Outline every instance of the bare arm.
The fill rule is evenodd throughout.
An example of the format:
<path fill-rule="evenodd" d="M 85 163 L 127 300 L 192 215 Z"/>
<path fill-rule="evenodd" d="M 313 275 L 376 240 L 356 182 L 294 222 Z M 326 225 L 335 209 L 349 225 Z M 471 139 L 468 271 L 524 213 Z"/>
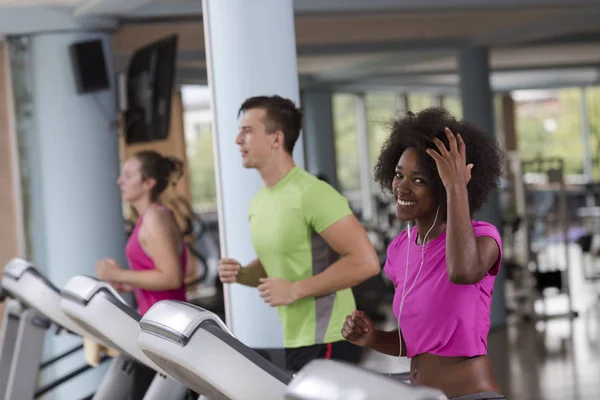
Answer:
<path fill-rule="evenodd" d="M 356 345 L 370 348 L 378 352 L 394 356 L 398 356 L 400 351 L 400 341 L 402 339 L 402 356 L 406 356 L 406 346 L 403 338 L 400 339 L 399 329 L 392 331 L 384 331 L 375 329 L 373 322 L 363 311 L 355 310 L 351 315 L 347 316 L 341 332 L 344 339 Z"/>
<path fill-rule="evenodd" d="M 131 292 L 135 289 L 130 285 L 128 285 L 120 283 L 111 282 L 111 285 L 120 293 L 124 293 Z"/>
<path fill-rule="evenodd" d="M 178 252 L 182 243 L 179 228 L 171 214 L 166 209 L 153 208 L 147 212 L 140 231 L 144 238 L 147 250 L 155 265 L 155 270 L 138 271 L 123 269 L 116 270 L 112 281 L 151 291 L 164 291 L 178 289 L 182 284 L 183 274 Z"/>
<path fill-rule="evenodd" d="M 354 215 L 348 215 L 331 225 L 320 234 L 330 247 L 342 257 L 324 271 L 301 281 L 297 281 L 293 283 L 295 293 L 298 299 L 329 294 L 343 289 L 352 287 L 379 273 L 380 267 L 376 253 L 363 227 Z"/>
<path fill-rule="evenodd" d="M 450 185 L 446 187 L 448 203 L 448 212 L 446 232 L 446 257 L 448 274 L 450 281 L 456 284 L 473 284 L 479 282 L 488 272 L 495 263 L 499 255 L 498 245 L 493 238 L 486 236 L 476 238 L 471 222 L 468 200 L 467 188 L 463 185 Z"/>
<path fill-rule="evenodd" d="M 476 238 L 471 222 L 467 185 L 471 178 L 472 164 L 466 164 L 466 155 L 465 144 L 460 134 L 455 135 L 447 127 L 445 131 L 449 144 L 449 149 L 437 138 L 432 139 L 439 152 L 430 149 L 426 152 L 434 159 L 441 179 L 446 190 L 447 198 L 446 254 L 447 272 L 451 282 L 457 284 L 473 284 L 478 282 L 485 276 L 496 261 L 499 255 L 499 250 L 495 240 L 490 237 L 484 237 Z"/>
<path fill-rule="evenodd" d="M 247 265 L 246 267 L 240 268 L 237 278 L 237 282 L 244 285 L 253 287 L 257 287 L 260 283 L 260 278 L 266 278 L 267 275 L 260 261 L 257 259 Z"/>
<path fill-rule="evenodd" d="M 399 331 L 397 328 L 396 330 L 392 331 L 375 330 L 375 334 L 371 342 L 368 347 L 378 352 L 394 356 L 399 356 L 399 346 L 400 342 Z M 402 352 L 401 356 L 406 356 L 406 346 L 402 337 Z"/>

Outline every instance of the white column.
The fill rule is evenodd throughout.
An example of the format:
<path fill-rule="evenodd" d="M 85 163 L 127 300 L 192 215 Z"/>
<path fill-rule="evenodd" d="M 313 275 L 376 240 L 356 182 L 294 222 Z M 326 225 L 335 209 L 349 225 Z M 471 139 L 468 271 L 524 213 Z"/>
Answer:
<path fill-rule="evenodd" d="M 110 33 L 61 32 L 31 35 L 23 57 L 26 73 L 15 87 L 28 86 L 30 95 L 30 116 L 20 115 L 17 124 L 21 142 L 21 168 L 26 180 L 24 187 L 24 207 L 29 238 L 29 256 L 58 288 L 62 288 L 71 277 L 77 274 L 95 275 L 95 261 L 104 257 L 114 257 L 123 267 L 127 266 L 124 255 L 125 237 L 120 193 L 116 183 L 119 173 L 118 135 L 114 125 L 116 108 L 113 60 Z M 104 43 L 108 75 L 111 79 L 111 89 L 88 94 L 78 94 L 68 48 L 74 42 L 100 38 Z M 52 391 L 51 398 L 81 398 L 91 393 L 98 384 L 104 371 L 103 367 L 88 372 Z M 83 364 L 82 358 L 75 358 L 70 362 L 62 362 L 44 372 L 43 377 L 62 375 Z M 45 351 L 47 357 L 75 344 L 71 338 L 49 338 Z M 17 108 L 23 106 L 27 99 L 16 98 Z"/>
<path fill-rule="evenodd" d="M 489 53 L 488 49 L 484 47 L 464 47 L 459 54 L 459 68 L 461 97 L 464 119 L 473 123 L 496 140 L 495 119 L 493 103 L 493 95 L 490 82 Z M 506 325 L 506 306 L 504 286 L 504 272 L 502 268 L 495 281 L 493 300 L 491 307 L 491 326 L 496 327 Z M 484 220 L 495 225 L 502 234 L 502 213 L 500 201 L 499 189 L 490 194 L 488 201 L 476 215 L 476 219 Z"/>
<path fill-rule="evenodd" d="M 374 204 L 374 199 L 372 187 L 374 179 L 369 154 L 369 143 L 366 101 L 365 95 L 361 93 L 355 96 L 356 126 L 356 130 L 358 137 L 359 171 L 359 181 L 361 197 L 362 211 L 362 221 L 369 221 L 373 219 L 375 211 Z"/>
<path fill-rule="evenodd" d="M 243 0 L 211 1 L 203 0 L 203 14 L 208 74 L 212 95 L 212 106 L 214 117 L 214 139 L 221 256 L 234 258 L 244 265 L 257 257 L 251 243 L 248 219 L 248 210 L 251 199 L 263 185 L 256 170 L 247 170 L 242 167 L 239 151 L 235 143 L 238 128 L 237 111 L 246 98 L 257 95 L 278 95 L 289 98 L 299 105 L 299 93 L 296 54 L 293 9 L 292 0 Z M 283 338 L 281 324 L 275 309 L 265 304 L 259 296 L 256 289 L 235 285 L 225 285 L 224 292 L 227 324 L 236 336 L 248 346 L 259 348 L 283 348 Z M 294 158 L 298 166 L 304 166 L 302 136 L 295 145 Z"/>

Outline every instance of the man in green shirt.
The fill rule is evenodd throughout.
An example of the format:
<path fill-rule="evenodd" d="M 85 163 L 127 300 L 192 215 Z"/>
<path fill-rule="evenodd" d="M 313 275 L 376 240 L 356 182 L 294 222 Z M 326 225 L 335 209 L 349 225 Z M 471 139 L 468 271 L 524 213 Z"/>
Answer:
<path fill-rule="evenodd" d="M 265 184 L 252 201 L 249 212 L 252 242 L 258 258 L 243 268 L 236 260 L 222 259 L 219 266 L 219 275 L 222 283 L 237 283 L 257 287 L 264 301 L 277 309 L 283 326 L 287 369 L 297 371 L 314 358 L 329 358 L 359 363 L 362 350 L 344 340 L 341 333 L 345 318 L 355 310 L 355 301 L 351 288 L 380 272 L 380 265 L 375 251 L 363 227 L 351 211 L 347 200 L 326 182 L 318 179 L 293 163 L 292 152 L 301 130 L 302 114 L 290 100 L 275 96 L 260 96 L 247 99 L 238 112 L 243 115 L 236 143 L 240 149 L 244 168 L 256 168 Z"/>

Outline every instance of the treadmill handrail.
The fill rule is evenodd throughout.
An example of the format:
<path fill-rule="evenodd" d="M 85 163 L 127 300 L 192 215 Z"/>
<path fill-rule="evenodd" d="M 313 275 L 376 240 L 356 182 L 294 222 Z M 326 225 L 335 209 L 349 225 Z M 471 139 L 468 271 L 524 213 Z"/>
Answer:
<path fill-rule="evenodd" d="M 111 303 L 117 307 L 121 311 L 132 317 L 135 321 L 139 323 L 142 317 L 137 311 L 130 306 L 124 303 L 116 297 L 109 291 L 104 288 L 98 291 L 97 295 L 100 295 L 104 297 Z"/>
<path fill-rule="evenodd" d="M 147 312 L 140 322 L 141 329 L 158 336 L 162 336 L 183 347 L 187 344 L 191 337 L 201 324 L 207 321 L 211 321 L 222 330 L 234 338 L 235 336 L 218 316 L 207 310 L 199 310 L 199 307 L 193 305 L 185 302 L 173 300 L 164 300 L 153 305 Z M 176 329 L 166 324 L 156 321 L 154 315 L 157 307 L 167 307 L 172 307 L 189 307 L 195 316 L 189 320 L 185 329 L 181 330 Z"/>
<path fill-rule="evenodd" d="M 33 264 L 22 258 L 13 258 L 8 262 L 4 268 L 4 275 L 12 278 L 16 280 Z"/>
<path fill-rule="evenodd" d="M 114 305 L 121 311 L 125 313 L 134 319 L 138 322 L 142 319 L 141 315 L 131 307 L 125 303 L 115 296 L 110 290 L 105 287 L 101 287 L 93 293 L 89 299 L 85 299 L 70 291 L 64 291 L 60 294 L 63 298 L 68 299 L 80 305 L 85 306 L 93 300 L 97 296 L 101 296 Z"/>
<path fill-rule="evenodd" d="M 109 293 L 116 299 L 128 306 L 126 302 L 120 297 L 118 293 L 111 285 L 104 281 L 100 280 L 95 277 L 83 274 L 74 276 L 60 292 L 61 296 L 68 298 L 80 304 L 85 305 L 98 293 L 104 289 L 104 291 Z M 83 297 L 79 293 L 72 291 L 69 287 L 72 281 L 77 279 L 81 280 L 81 278 L 87 279 L 95 282 L 95 286 L 91 287 L 85 295 L 87 297 Z"/>
<path fill-rule="evenodd" d="M 57 293 L 60 293 L 60 290 L 45 276 L 32 264 L 20 259 L 15 259 L 7 264 L 7 268 L 8 267 L 17 260 L 21 261 L 27 264 L 19 273 L 13 273 L 9 267 L 4 270 L 4 275 L 3 279 L 12 279 L 18 281 L 24 277 L 27 273 L 31 273 L 41 280 L 52 290 Z M 6 289 L 5 292 L 9 292 Z M 4 294 L 8 296 L 8 293 Z"/>
<path fill-rule="evenodd" d="M 202 329 L 210 333 L 217 338 L 224 342 L 266 372 L 286 385 L 290 383 L 293 377 L 291 373 L 281 369 L 258 353 L 234 337 L 222 330 L 219 326 L 215 324 L 213 320 L 205 320 L 198 327 L 198 329 Z"/>

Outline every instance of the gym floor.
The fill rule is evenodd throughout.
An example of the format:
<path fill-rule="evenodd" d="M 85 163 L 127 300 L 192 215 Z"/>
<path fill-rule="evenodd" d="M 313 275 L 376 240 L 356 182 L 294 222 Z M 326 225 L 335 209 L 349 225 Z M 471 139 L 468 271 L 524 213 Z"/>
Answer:
<path fill-rule="evenodd" d="M 570 278 L 573 306 L 580 315 L 571 321 L 567 318 L 558 318 L 543 322 L 520 322 L 516 316 L 509 316 L 506 328 L 498 329 L 490 333 L 488 344 L 488 353 L 491 360 L 496 378 L 508 400 L 579 400 L 600 399 L 600 282 L 595 284 L 584 279 L 580 252 L 578 247 L 572 246 L 570 250 L 572 270 Z M 410 360 L 391 357 L 375 352 L 368 352 L 363 357 L 362 364 L 367 368 L 382 372 L 408 372 Z M 546 309 L 549 314 L 566 311 L 566 297 L 560 296 L 546 300 Z M 384 311 L 388 318 L 382 325 L 382 329 L 394 329 L 395 323 L 391 308 L 387 307 Z"/>

